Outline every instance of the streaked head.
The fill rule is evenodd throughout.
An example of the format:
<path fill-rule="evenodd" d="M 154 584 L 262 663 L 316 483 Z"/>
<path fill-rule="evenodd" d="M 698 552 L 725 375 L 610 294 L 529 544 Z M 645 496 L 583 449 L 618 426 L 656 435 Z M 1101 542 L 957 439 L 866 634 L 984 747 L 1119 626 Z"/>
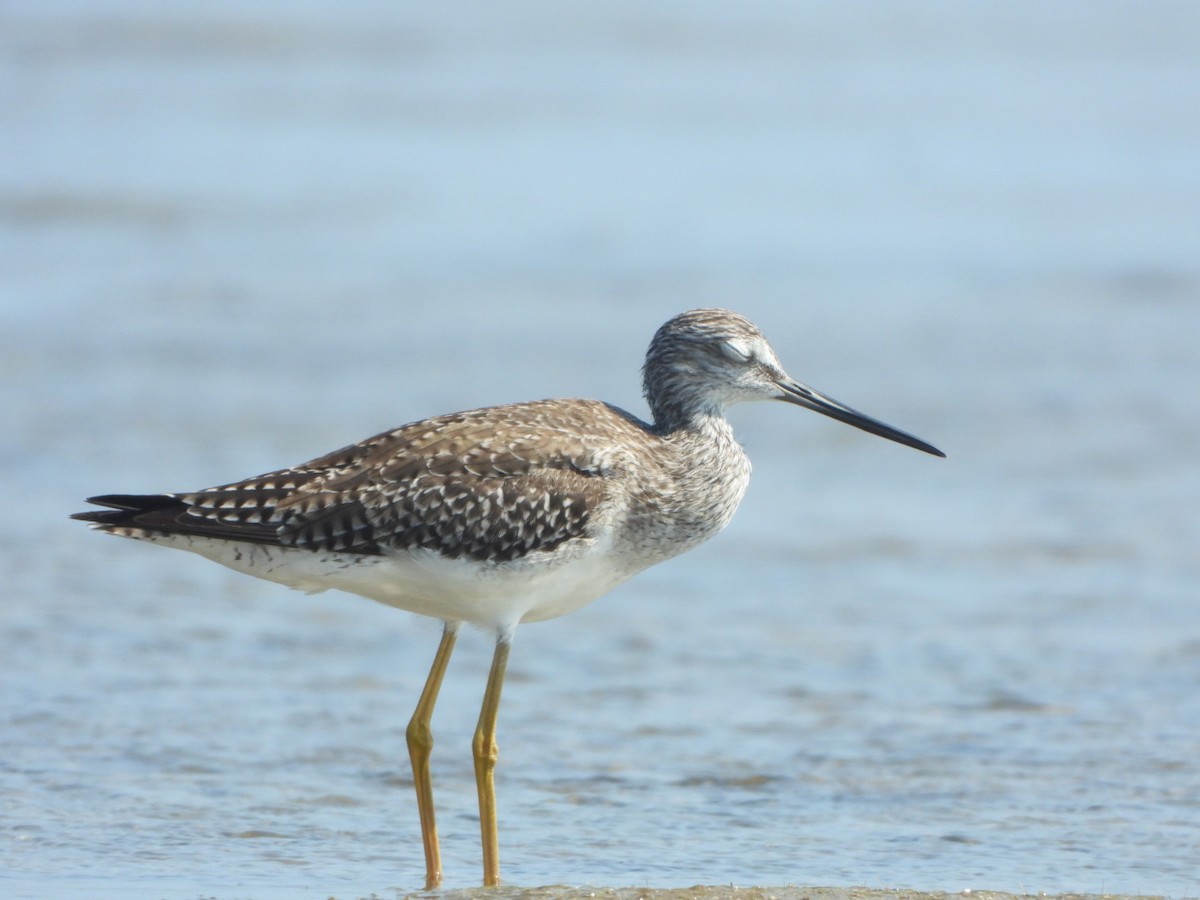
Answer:
<path fill-rule="evenodd" d="M 699 416 L 720 415 L 730 404 L 750 400 L 781 400 L 808 408 L 873 434 L 941 457 L 945 454 L 925 442 L 844 405 L 790 377 L 760 330 L 743 316 L 723 309 L 697 309 L 676 316 L 659 328 L 651 342 L 643 370 L 645 396 L 660 427 L 681 427 Z"/>

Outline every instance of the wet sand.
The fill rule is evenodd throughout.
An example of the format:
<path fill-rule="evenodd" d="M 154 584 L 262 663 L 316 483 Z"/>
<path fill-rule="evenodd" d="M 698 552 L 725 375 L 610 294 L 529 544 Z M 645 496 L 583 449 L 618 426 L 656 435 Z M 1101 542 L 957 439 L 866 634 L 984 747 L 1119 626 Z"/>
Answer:
<path fill-rule="evenodd" d="M 966 890 L 956 893 L 861 887 L 812 887 L 790 886 L 764 887 L 738 887 L 726 885 L 698 885 L 693 887 L 662 889 L 636 888 L 595 888 L 562 886 L 482 888 L 432 892 L 420 892 L 408 895 L 412 897 L 435 896 L 441 900 L 471 900 L 485 897 L 489 900 L 956 900 L 1017 900 L 1021 898 L 1037 898 L 1041 900 L 1109 900 L 1147 895 L 1067 893 L 1054 895 L 1042 894 L 1012 894 L 1003 892 Z"/>

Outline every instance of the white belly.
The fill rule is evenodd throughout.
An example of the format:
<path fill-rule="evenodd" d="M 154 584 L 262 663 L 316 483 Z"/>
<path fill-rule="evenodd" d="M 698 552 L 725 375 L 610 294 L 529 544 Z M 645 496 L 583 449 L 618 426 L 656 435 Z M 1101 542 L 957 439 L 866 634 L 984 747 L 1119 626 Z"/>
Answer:
<path fill-rule="evenodd" d="M 571 552 L 535 553 L 521 561 L 503 564 L 480 563 L 467 559 L 449 559 L 427 549 L 381 556 L 366 556 L 293 549 L 183 535 L 166 535 L 138 532 L 123 535 L 193 552 L 237 571 L 313 593 L 335 588 L 418 614 L 508 631 L 521 622 L 541 621 L 569 613 L 593 601 L 643 568 L 639 565 L 621 566 L 610 553 L 611 541 L 607 538 L 577 545 Z"/>

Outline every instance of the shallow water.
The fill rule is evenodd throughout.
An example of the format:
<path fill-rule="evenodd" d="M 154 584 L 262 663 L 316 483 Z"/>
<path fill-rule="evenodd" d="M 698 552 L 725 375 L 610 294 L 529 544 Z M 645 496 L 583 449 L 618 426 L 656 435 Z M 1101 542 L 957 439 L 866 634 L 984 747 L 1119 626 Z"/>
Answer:
<path fill-rule="evenodd" d="M 6 896 L 262 898 L 393 893 L 419 887 L 423 869 L 402 733 L 437 642 L 437 626 L 349 596 L 296 594 L 173 552 L 100 537 L 65 519 L 89 493 L 196 488 L 295 462 L 401 422 L 456 408 L 544 396 L 597 396 L 641 412 L 636 373 L 652 329 L 684 307 L 726 304 L 760 323 L 795 376 L 946 449 L 938 461 L 784 406 L 736 408 L 731 416 L 757 467 L 736 521 L 713 543 L 647 573 L 577 615 L 519 630 L 501 717 L 499 791 L 504 878 L 513 885 L 809 885 L 1200 896 L 1200 522 L 1200 428 L 1193 389 L 1200 377 L 1200 155 L 1198 13 L 1191 4 L 1149 3 L 1135 21 L 1121 4 L 876 4 L 861 7 L 737 4 L 470 7 L 215 3 L 173 12 L 137 2 L 16 4 L 0 8 L 0 334 L 7 512 L 1 523 L 0 891 Z M 469 743 L 491 649 L 485 634 L 462 637 L 437 711 L 434 768 L 449 888 L 475 884 L 479 867 Z"/>

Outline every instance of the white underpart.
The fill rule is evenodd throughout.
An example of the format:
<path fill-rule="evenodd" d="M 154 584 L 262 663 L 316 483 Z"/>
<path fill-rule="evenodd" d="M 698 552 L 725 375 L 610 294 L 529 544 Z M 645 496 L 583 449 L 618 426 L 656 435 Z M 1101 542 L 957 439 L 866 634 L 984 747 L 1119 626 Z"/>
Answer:
<path fill-rule="evenodd" d="M 470 559 L 450 559 L 430 550 L 401 551 L 391 555 L 371 556 L 278 547 L 186 535 L 167 535 L 126 528 L 112 533 L 193 552 L 237 571 L 315 594 L 332 588 L 356 594 L 406 611 L 450 621 L 465 622 L 507 633 L 519 623 L 539 621 L 561 616 L 585 606 L 641 570 L 643 565 L 620 566 L 613 561 L 610 534 L 577 545 L 571 553 L 535 553 L 520 562 L 484 565 Z"/>

